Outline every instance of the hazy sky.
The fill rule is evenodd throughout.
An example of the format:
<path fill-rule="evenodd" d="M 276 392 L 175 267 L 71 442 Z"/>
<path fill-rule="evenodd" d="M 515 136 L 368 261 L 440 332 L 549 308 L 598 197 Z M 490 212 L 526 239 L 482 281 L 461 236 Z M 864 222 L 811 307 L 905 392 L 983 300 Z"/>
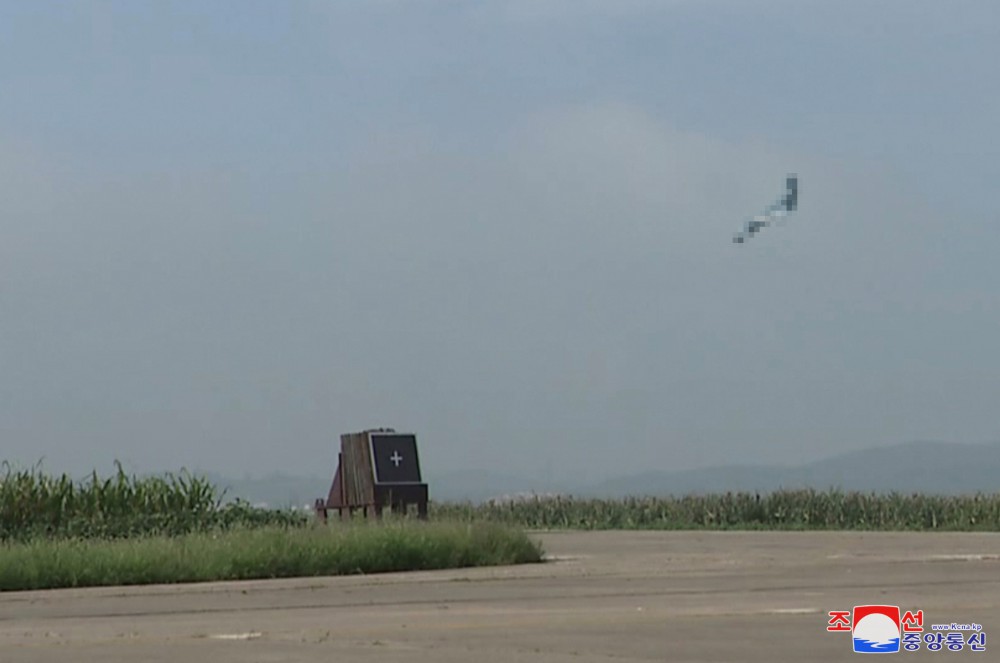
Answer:
<path fill-rule="evenodd" d="M 738 1 L 250 2 L 54 2 L 1 0 L 0 22 L 0 458 L 59 471 L 111 470 L 114 458 L 141 472 L 195 467 L 240 473 L 332 471 L 341 433 L 384 425 L 418 433 L 426 472 L 481 467 L 536 476 L 547 463 L 558 480 L 730 462 L 799 462 L 845 450 L 922 439 L 984 443 L 1000 439 L 1000 229 L 996 188 L 1000 178 L 1000 3 L 961 1 Z M 746 218 L 780 195 L 788 172 L 800 175 L 800 209 L 785 227 L 767 229 L 744 246 L 730 242 Z"/>

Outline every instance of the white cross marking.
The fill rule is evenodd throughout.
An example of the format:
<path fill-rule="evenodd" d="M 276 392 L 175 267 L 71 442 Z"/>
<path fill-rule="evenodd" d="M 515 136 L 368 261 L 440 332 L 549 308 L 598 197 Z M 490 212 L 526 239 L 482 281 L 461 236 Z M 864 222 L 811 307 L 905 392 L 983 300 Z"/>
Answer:
<path fill-rule="evenodd" d="M 400 463 L 403 458 L 399 455 L 398 451 L 394 451 L 394 452 L 390 459 L 398 469 Z"/>

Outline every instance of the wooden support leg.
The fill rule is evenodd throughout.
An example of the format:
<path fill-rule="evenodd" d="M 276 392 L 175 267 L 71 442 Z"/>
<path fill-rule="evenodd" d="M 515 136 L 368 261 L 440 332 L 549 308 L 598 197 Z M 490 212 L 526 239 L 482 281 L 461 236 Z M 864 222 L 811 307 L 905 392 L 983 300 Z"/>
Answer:
<path fill-rule="evenodd" d="M 314 510 L 319 521 L 325 524 L 327 521 L 327 514 L 326 503 L 321 499 L 317 499 L 314 503 Z"/>

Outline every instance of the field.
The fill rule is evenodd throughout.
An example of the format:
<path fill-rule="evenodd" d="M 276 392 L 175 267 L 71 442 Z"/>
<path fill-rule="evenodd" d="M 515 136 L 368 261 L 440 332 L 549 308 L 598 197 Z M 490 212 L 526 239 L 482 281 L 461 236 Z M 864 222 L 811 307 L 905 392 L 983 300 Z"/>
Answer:
<path fill-rule="evenodd" d="M 119 465 L 117 475 L 103 479 L 94 474 L 87 480 L 75 483 L 69 476 L 51 477 L 36 470 L 15 472 L 8 466 L 0 482 L 0 591 L 72 587 L 332 575 L 539 562 L 543 551 L 517 527 L 490 522 L 416 521 L 398 517 L 375 522 L 359 521 L 322 526 L 307 513 L 255 508 L 242 501 L 225 502 L 210 483 L 187 473 L 140 479 L 126 475 Z"/>
<path fill-rule="evenodd" d="M 818 530 L 1000 532 L 1000 495 L 950 496 L 852 493 L 806 490 L 776 492 L 762 495 L 739 493 L 603 500 L 562 498 L 535 498 L 487 504 L 431 503 L 430 523 L 389 514 L 382 521 L 317 524 L 309 512 L 255 508 L 242 500 L 228 501 L 207 480 L 186 473 L 140 478 L 127 475 L 119 465 L 114 476 L 103 478 L 94 473 L 82 481 L 7 467 L 0 479 L 0 590 L 332 575 L 539 562 L 545 553 L 523 530 Z"/>
<path fill-rule="evenodd" d="M 472 504 L 437 504 L 431 512 L 435 517 L 469 522 L 482 520 L 537 529 L 697 529 L 944 531 L 1000 531 L 1000 495 L 947 496 L 915 494 L 911 495 L 805 490 L 794 490 L 764 494 L 738 493 L 698 495 L 666 498 L 649 497 L 612 500 L 562 498 L 532 498 L 502 503 Z"/>

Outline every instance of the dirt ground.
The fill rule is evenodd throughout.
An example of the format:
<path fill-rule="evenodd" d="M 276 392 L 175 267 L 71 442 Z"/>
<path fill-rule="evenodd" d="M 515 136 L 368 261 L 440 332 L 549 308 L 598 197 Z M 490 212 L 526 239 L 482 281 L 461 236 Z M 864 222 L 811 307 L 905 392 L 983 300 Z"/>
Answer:
<path fill-rule="evenodd" d="M 71 661 L 75 663 L 175 662 L 246 663 L 281 661 L 414 661 L 455 663 L 634 661 L 845 661 L 853 658 L 851 633 L 827 633 L 828 612 L 866 604 L 886 604 L 924 613 L 926 634 L 931 624 L 961 622 L 982 624 L 987 651 L 900 653 L 909 660 L 996 660 L 1000 636 L 1000 534 L 697 532 L 556 532 L 537 534 L 551 560 L 540 565 L 431 572 L 192 585 L 0 593 L 0 663 Z"/>

